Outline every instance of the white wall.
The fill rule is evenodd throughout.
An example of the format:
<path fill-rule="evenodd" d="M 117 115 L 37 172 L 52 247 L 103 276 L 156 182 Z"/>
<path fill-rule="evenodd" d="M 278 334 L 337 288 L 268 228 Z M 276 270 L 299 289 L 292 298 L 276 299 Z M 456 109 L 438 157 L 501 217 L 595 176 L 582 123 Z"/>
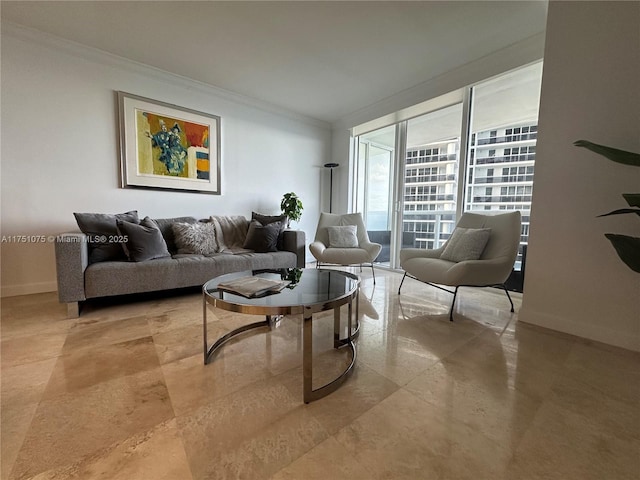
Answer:
<path fill-rule="evenodd" d="M 572 146 L 574 140 L 582 139 L 640 153 L 640 2 L 550 2 L 549 7 L 540 112 L 530 238 L 527 262 L 523 304 L 519 320 L 635 350 L 640 350 L 640 276 L 621 263 L 604 234 L 608 232 L 640 236 L 640 221 L 635 215 L 600 218 L 596 215 L 627 206 L 620 193 L 640 192 L 640 168 L 616 164 L 586 150 Z"/>
<path fill-rule="evenodd" d="M 95 212 L 114 213 L 137 209 L 142 216 L 163 217 L 190 215 L 202 218 L 215 214 L 238 214 L 250 216 L 252 210 L 267 213 L 279 213 L 279 203 L 284 192 L 295 191 L 305 204 L 302 220 L 293 226 L 307 232 L 307 239 L 313 235 L 320 209 L 321 166 L 330 160 L 331 131 L 325 123 L 276 110 L 251 100 L 74 44 L 9 24 L 2 24 L 1 90 L 2 99 L 1 193 L 2 235 L 53 235 L 63 231 L 78 230 L 72 212 Z M 222 196 L 118 188 L 119 153 L 115 94 L 119 90 L 222 116 Z M 2 243 L 1 266 L 2 296 L 56 290 L 53 244 L 42 244 Z"/>

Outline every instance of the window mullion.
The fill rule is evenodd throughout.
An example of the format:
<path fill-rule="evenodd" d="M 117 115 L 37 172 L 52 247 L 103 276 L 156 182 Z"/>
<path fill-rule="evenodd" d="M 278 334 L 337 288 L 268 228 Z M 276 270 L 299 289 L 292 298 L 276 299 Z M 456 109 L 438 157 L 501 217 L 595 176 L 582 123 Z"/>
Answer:
<path fill-rule="evenodd" d="M 472 89 L 468 86 L 464 91 L 462 106 L 463 110 L 460 138 L 460 144 L 458 168 L 457 183 L 456 224 L 464 211 L 465 193 L 467 181 L 467 167 L 469 163 L 470 141 L 471 133 L 472 103 Z"/>

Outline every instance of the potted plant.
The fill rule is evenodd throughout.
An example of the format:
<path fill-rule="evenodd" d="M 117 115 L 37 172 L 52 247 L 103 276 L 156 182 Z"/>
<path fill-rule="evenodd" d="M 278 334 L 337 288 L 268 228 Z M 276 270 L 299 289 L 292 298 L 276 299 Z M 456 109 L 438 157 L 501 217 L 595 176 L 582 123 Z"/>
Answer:
<path fill-rule="evenodd" d="M 281 209 L 283 213 L 287 216 L 287 228 L 290 228 L 290 221 L 299 221 L 301 217 L 303 206 L 302 202 L 294 192 L 290 192 L 283 195 L 281 203 Z"/>
<path fill-rule="evenodd" d="M 640 237 L 633 237 L 625 235 L 606 233 L 605 237 L 610 241 L 619 257 L 626 265 L 634 271 L 640 273 Z M 640 167 L 640 154 L 621 150 L 597 144 L 584 140 L 579 140 L 573 143 L 576 146 L 585 148 L 605 157 L 610 160 L 622 164 Z M 624 214 L 633 214 L 640 217 L 640 193 L 627 193 L 622 195 L 626 201 L 629 208 L 621 208 L 605 214 L 599 215 L 599 217 Z"/>

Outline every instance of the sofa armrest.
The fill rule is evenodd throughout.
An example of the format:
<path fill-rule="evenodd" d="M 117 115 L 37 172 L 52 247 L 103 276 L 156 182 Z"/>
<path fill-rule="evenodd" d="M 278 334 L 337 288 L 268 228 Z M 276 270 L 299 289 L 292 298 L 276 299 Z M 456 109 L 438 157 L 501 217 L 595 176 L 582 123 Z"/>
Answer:
<path fill-rule="evenodd" d="M 86 299 L 84 285 L 84 272 L 88 265 L 88 243 L 86 235 L 82 233 L 64 233 L 56 236 L 55 245 L 56 269 L 58 289 L 58 295 L 60 302 L 66 303 L 82 301 Z"/>
<path fill-rule="evenodd" d="M 283 235 L 283 250 L 297 254 L 297 268 L 304 268 L 306 263 L 306 252 L 305 247 L 306 239 L 305 232 L 300 230 L 284 230 Z"/>

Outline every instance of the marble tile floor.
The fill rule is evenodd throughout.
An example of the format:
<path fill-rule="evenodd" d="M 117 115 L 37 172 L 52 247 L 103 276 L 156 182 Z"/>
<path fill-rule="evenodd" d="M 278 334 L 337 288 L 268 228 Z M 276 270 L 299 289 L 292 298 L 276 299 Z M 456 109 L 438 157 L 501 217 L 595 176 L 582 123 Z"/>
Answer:
<path fill-rule="evenodd" d="M 108 479 L 137 480 L 272 479 L 276 480 L 375 479 L 640 479 L 640 358 L 638 354 L 517 322 L 522 297 L 515 293 L 516 313 L 510 313 L 506 296 L 495 289 L 462 289 L 453 324 L 448 319 L 449 294 L 407 279 L 400 296 L 396 293 L 402 275 L 377 269 L 377 286 L 365 268 L 360 308 L 361 324 L 356 371 L 338 391 L 310 405 L 302 403 L 301 319 L 287 316 L 272 331 L 262 330 L 228 344 L 214 362 L 205 366 L 202 359 L 202 305 L 199 293 L 88 304 L 80 319 L 65 319 L 66 309 L 52 293 L 2 299 L 1 331 L 1 478 L 15 480 Z M 346 352 L 331 349 L 332 314 L 319 315 L 314 323 L 315 373 L 319 382 L 331 377 L 344 365 Z M 209 330 L 221 334 L 255 318 L 210 309 Z"/>

